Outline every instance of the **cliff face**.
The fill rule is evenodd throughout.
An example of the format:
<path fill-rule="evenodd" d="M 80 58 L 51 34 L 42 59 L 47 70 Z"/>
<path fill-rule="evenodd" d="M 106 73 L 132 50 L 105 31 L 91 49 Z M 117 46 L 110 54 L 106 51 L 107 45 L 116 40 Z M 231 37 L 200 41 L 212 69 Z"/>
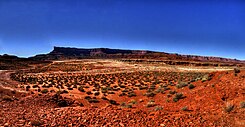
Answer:
<path fill-rule="evenodd" d="M 34 57 L 31 58 L 38 60 L 51 60 L 64 59 L 89 58 L 124 58 L 128 56 L 135 55 L 145 55 L 149 53 L 156 53 L 152 51 L 140 50 L 126 50 L 118 49 L 100 48 L 94 48 L 90 49 L 76 48 L 56 47 L 54 47 L 53 51 L 49 52 L 51 53 L 38 55 Z"/>
<path fill-rule="evenodd" d="M 218 57 L 195 56 L 196 55 L 183 55 L 166 53 L 162 52 L 158 52 L 143 50 L 125 50 L 119 49 L 99 48 L 86 49 L 80 48 L 76 48 L 58 47 L 54 47 L 53 51 L 47 54 L 38 55 L 34 57 L 32 57 L 32 59 L 39 60 L 53 60 L 68 59 L 72 59 L 93 58 L 116 58 L 137 59 L 146 59 L 167 60 L 188 61 L 214 62 L 237 63 L 245 63 L 245 61 L 240 61 L 235 59 L 231 59 Z"/>
<path fill-rule="evenodd" d="M 141 54 L 152 53 L 152 51 L 138 50 L 125 50 L 117 49 L 101 48 L 86 49 L 72 48 L 56 47 L 54 47 L 54 50 L 49 54 L 61 54 L 69 56 L 93 56 L 95 54 Z"/>

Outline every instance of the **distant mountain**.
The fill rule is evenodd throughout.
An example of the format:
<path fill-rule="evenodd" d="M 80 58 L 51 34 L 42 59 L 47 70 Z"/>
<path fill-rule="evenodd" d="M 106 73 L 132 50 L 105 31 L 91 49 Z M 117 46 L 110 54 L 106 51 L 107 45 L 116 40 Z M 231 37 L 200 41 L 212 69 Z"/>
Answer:
<path fill-rule="evenodd" d="M 0 55 L 0 70 L 8 70 L 23 69 L 28 68 L 33 65 L 36 65 L 42 63 L 49 63 L 49 61 L 39 61 L 28 58 L 20 58 L 16 56 L 12 55 L 4 54 L 5 55 Z"/>
<path fill-rule="evenodd" d="M 191 55 L 187 55 L 173 54 L 169 53 L 152 51 L 144 50 L 127 50 L 119 49 L 99 48 L 94 48 L 88 49 L 80 48 L 60 47 L 54 47 L 53 51 L 49 52 L 51 53 L 45 54 L 37 55 L 31 58 L 35 60 L 54 60 L 69 59 L 73 59 L 94 58 L 115 58 L 136 59 L 141 59 L 162 60 L 166 60 L 175 61 L 173 60 L 180 61 L 191 61 L 212 62 L 216 62 L 235 63 L 245 63 L 245 61 L 241 61 L 239 60 L 226 58 L 216 57 L 199 56 Z"/>

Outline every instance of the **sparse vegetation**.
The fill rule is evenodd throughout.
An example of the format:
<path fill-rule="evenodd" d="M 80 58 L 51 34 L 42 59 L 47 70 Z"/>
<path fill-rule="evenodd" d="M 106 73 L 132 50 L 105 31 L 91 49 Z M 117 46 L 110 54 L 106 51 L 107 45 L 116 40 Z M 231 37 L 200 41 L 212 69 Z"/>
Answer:
<path fill-rule="evenodd" d="M 191 89 L 195 88 L 196 87 L 192 84 L 189 84 L 188 88 Z"/>
<path fill-rule="evenodd" d="M 234 68 L 234 72 L 235 74 L 240 73 L 240 69 L 238 68 Z"/>
<path fill-rule="evenodd" d="M 180 101 L 179 100 L 184 98 L 182 93 L 176 93 L 174 98 L 173 99 L 174 102 Z"/>
<path fill-rule="evenodd" d="M 229 113 L 230 112 L 234 109 L 234 105 L 229 103 L 227 103 L 224 108 L 225 112 Z"/>
<path fill-rule="evenodd" d="M 7 101 L 13 101 L 13 98 L 12 97 L 8 95 L 4 95 L 3 97 L 2 95 L 2 100 Z"/>
<path fill-rule="evenodd" d="M 245 101 L 241 101 L 243 102 L 240 102 L 240 106 L 241 108 L 245 108 Z"/>
<path fill-rule="evenodd" d="M 48 89 L 44 89 L 40 91 L 42 92 L 41 93 L 45 94 L 49 92 L 49 90 Z"/>
<path fill-rule="evenodd" d="M 146 107 L 155 107 L 156 105 L 154 100 L 150 100 L 147 104 Z"/>
<path fill-rule="evenodd" d="M 186 106 L 185 106 L 180 109 L 183 111 L 188 111 L 188 107 Z"/>
<path fill-rule="evenodd" d="M 154 110 L 157 111 L 163 110 L 163 107 L 161 106 L 156 106 Z"/>

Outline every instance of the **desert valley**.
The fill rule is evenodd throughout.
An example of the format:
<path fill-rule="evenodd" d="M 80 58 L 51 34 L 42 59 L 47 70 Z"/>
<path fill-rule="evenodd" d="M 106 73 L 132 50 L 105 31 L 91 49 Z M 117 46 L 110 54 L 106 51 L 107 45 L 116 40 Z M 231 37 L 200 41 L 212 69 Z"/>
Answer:
<path fill-rule="evenodd" d="M 66 126 L 70 127 L 75 126 L 85 127 L 90 126 L 97 126 L 140 127 L 147 126 L 151 127 L 156 126 L 164 127 L 181 126 L 199 126 L 214 127 L 218 126 L 237 127 L 245 127 L 245 61 L 215 57 L 209 57 L 186 55 L 140 50 L 125 50 L 101 48 L 93 49 L 82 49 L 74 48 L 54 47 L 53 51 L 47 54 L 43 54 L 28 58 L 19 58 L 15 56 L 4 55 L 0 56 L 0 125 L 5 127 L 28 126 Z"/>

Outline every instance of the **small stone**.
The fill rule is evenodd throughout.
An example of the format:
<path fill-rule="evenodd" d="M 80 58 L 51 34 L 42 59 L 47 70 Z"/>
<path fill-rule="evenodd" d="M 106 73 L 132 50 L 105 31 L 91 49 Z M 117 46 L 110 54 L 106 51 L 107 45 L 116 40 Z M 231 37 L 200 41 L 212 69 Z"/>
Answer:
<path fill-rule="evenodd" d="M 161 127 L 165 127 L 165 124 L 160 124 Z"/>
<path fill-rule="evenodd" d="M 5 122 L 4 127 L 8 127 L 9 125 L 10 124 L 6 123 Z"/>
<path fill-rule="evenodd" d="M 124 127 L 124 124 L 123 123 L 119 123 L 120 126 L 123 127 Z"/>

